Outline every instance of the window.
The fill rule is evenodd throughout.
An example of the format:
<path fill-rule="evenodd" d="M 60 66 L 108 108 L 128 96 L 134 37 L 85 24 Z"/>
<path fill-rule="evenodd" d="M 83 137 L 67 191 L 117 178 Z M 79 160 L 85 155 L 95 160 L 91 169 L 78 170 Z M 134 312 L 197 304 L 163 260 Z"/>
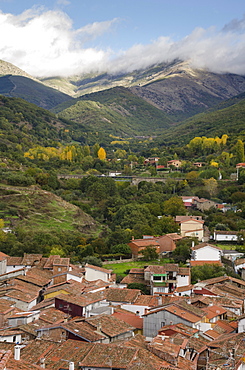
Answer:
<path fill-rule="evenodd" d="M 161 276 L 153 276 L 153 280 L 156 281 L 161 281 Z"/>
<path fill-rule="evenodd" d="M 165 322 L 161 322 L 161 327 L 165 326 Z"/>

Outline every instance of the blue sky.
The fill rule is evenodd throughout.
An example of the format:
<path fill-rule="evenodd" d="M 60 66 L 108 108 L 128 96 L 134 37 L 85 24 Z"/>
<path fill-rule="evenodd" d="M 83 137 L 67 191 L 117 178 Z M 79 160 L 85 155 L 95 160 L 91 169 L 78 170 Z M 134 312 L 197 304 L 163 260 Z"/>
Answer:
<path fill-rule="evenodd" d="M 121 71 L 131 71 L 138 68 L 144 68 L 152 64 L 168 61 L 177 57 L 190 60 L 193 66 L 207 68 L 216 72 L 229 72 L 245 74 L 245 0 L 204 0 L 58 0 L 54 1 L 50 0 L 39 1 L 27 0 L 0 0 L 0 33 L 5 36 L 0 38 L 0 58 L 16 65 L 31 74 L 37 76 L 68 75 L 108 70 L 114 73 Z"/>

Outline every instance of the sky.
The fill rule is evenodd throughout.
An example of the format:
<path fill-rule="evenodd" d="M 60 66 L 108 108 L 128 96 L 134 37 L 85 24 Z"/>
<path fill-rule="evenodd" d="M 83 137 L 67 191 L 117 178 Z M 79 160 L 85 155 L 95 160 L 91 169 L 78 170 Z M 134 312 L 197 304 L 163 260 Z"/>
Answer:
<path fill-rule="evenodd" d="M 245 0 L 106 0 L 0 0 L 0 59 L 12 63 L 26 72 L 36 77 L 69 76 L 94 72 L 107 72 L 111 73 L 130 72 L 164 62 L 170 62 L 175 59 L 188 60 L 192 67 L 205 68 L 211 71 L 221 73 L 233 73 L 245 75 Z"/>

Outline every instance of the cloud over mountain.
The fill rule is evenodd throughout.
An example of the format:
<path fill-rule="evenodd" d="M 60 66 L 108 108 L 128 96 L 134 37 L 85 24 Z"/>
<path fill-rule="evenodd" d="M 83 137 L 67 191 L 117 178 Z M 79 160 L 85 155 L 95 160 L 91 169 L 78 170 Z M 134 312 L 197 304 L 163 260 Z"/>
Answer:
<path fill-rule="evenodd" d="M 0 42 L 0 58 L 14 64 L 35 76 L 42 77 L 58 75 L 63 76 L 85 73 L 92 71 L 108 71 L 113 73 L 128 72 L 162 62 L 170 61 L 177 58 L 190 61 L 194 67 L 203 67 L 215 72 L 228 72 L 240 74 L 245 74 L 245 17 L 239 20 L 235 19 L 224 26 L 222 30 L 218 30 L 214 27 L 208 29 L 198 28 L 194 29 L 192 33 L 179 41 L 173 41 L 170 37 L 162 36 L 148 44 L 139 44 L 117 54 L 109 48 L 105 49 L 87 45 L 92 42 L 110 31 L 120 22 L 117 18 L 102 22 L 95 22 L 78 29 L 74 29 L 72 21 L 65 12 L 60 10 L 48 11 L 43 8 L 32 8 L 18 15 L 0 13 L 0 31 L 2 36 Z"/>

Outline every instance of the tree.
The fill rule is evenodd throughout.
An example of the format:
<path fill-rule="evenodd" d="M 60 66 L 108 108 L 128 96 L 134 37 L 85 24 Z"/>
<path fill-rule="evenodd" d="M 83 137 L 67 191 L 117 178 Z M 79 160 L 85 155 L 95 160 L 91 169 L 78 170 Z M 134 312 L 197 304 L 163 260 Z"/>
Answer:
<path fill-rule="evenodd" d="M 156 247 L 152 246 L 147 246 L 146 248 L 141 251 L 141 252 L 143 256 L 143 258 L 145 261 L 149 261 L 158 259 L 158 257 L 159 257 L 157 252 L 156 251 Z"/>
<path fill-rule="evenodd" d="M 244 162 L 244 144 L 242 140 L 238 139 L 236 144 L 234 148 L 235 154 L 235 158 L 237 163 L 238 163 Z"/>
<path fill-rule="evenodd" d="M 98 158 L 101 160 L 105 160 L 106 156 L 106 152 L 104 148 L 100 147 L 100 149 L 98 151 Z"/>
<path fill-rule="evenodd" d="M 199 280 L 206 280 L 211 278 L 218 277 L 224 275 L 225 271 L 225 269 L 221 266 L 218 264 L 205 264 L 201 266 L 196 266 L 192 267 L 191 274 L 191 280 L 192 284 L 194 284 Z"/>
<path fill-rule="evenodd" d="M 96 266 L 101 267 L 103 266 L 101 259 L 98 258 L 94 256 L 88 256 L 84 258 L 83 257 L 83 261 L 86 265 L 86 263 Z"/>
<path fill-rule="evenodd" d="M 141 283 L 129 283 L 127 286 L 128 289 L 136 289 L 140 290 L 143 294 L 148 295 L 150 294 L 150 290 L 145 284 Z"/>
<path fill-rule="evenodd" d="M 115 254 L 118 253 L 122 254 L 123 255 L 131 255 L 131 250 L 129 246 L 130 245 L 124 244 L 118 244 L 111 247 L 111 253 Z"/>
<path fill-rule="evenodd" d="M 211 194 L 209 195 L 213 196 L 217 194 L 218 184 L 216 179 L 212 178 L 204 180 L 204 184 L 205 190 L 206 190 Z"/>
<path fill-rule="evenodd" d="M 170 215 L 173 216 L 180 215 L 184 215 L 186 214 L 186 210 L 183 202 L 181 198 L 177 196 L 174 196 L 169 199 L 165 201 L 164 200 L 163 206 L 164 214 Z"/>
<path fill-rule="evenodd" d="M 191 253 L 191 247 L 192 239 L 184 239 L 177 242 L 177 244 L 176 249 L 172 252 L 172 256 L 175 262 L 177 263 L 181 262 L 186 263 L 186 260 L 190 259 Z"/>

